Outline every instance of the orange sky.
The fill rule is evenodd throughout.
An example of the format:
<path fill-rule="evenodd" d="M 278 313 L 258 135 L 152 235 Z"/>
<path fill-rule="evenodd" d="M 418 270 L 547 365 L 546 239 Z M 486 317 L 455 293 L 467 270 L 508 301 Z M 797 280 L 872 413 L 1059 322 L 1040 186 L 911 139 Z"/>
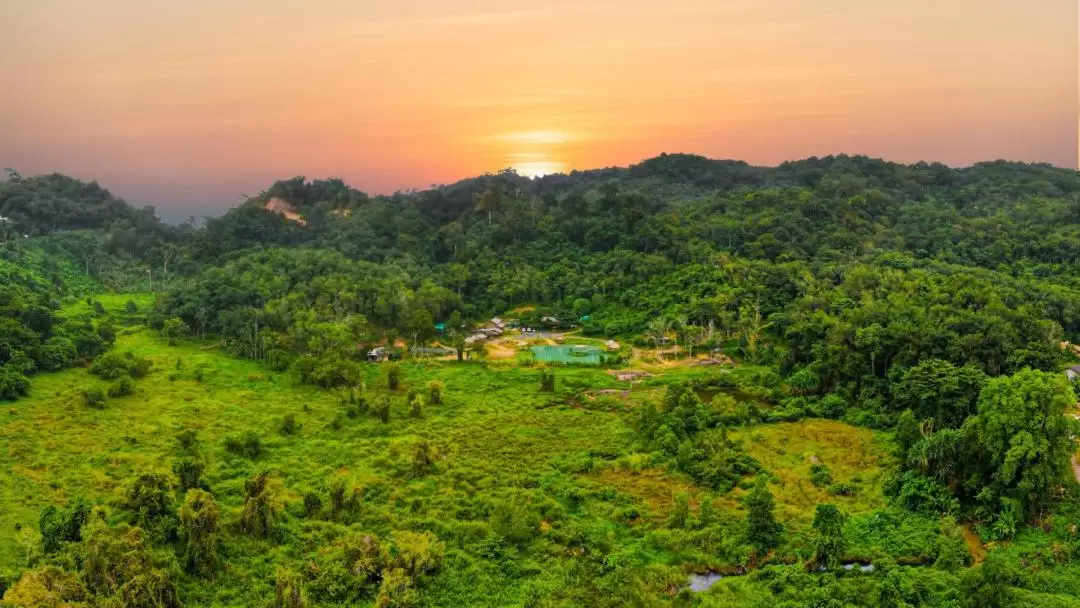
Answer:
<path fill-rule="evenodd" d="M 438 1 L 434 0 L 4 0 L 0 30 L 0 164 L 30 174 L 56 170 L 98 180 L 132 202 L 191 208 L 230 205 L 279 178 L 338 176 L 369 192 L 422 187 L 513 165 L 523 173 L 629 164 L 661 152 L 691 152 L 764 164 L 828 153 L 863 153 L 899 161 L 940 160 L 957 166 L 998 157 L 1075 167 L 1077 162 L 1077 0 L 665 0 Z"/>

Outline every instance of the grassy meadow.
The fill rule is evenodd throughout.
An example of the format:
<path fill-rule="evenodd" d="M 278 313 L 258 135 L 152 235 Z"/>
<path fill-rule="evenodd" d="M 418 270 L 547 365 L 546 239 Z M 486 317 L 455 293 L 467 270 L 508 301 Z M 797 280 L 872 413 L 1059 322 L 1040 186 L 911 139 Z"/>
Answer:
<path fill-rule="evenodd" d="M 152 372 L 137 381 L 134 395 L 109 399 L 102 410 L 85 406 L 83 390 L 104 383 L 82 367 L 37 377 L 30 396 L 0 410 L 0 530 L 0 567 L 17 568 L 37 546 L 36 523 L 42 508 L 81 497 L 97 504 L 116 505 L 127 482 L 142 471 L 169 470 L 178 455 L 177 434 L 195 430 L 206 466 L 203 478 L 221 503 L 225 521 L 235 520 L 244 500 L 244 480 L 264 470 L 281 479 L 286 516 L 292 521 L 288 542 L 261 541 L 229 534 L 223 548 L 227 564 L 214 585 L 187 583 L 183 595 L 193 605 L 252 605 L 272 597 L 275 572 L 284 564 L 303 563 L 348 529 L 386 534 L 396 530 L 431 530 L 447 543 L 449 567 L 424 590 L 428 605 L 520 605 L 532 597 L 557 597 L 566 580 L 586 575 L 574 553 L 566 554 L 567 537 L 596 538 L 646 565 L 640 574 L 652 588 L 678 590 L 689 572 L 738 566 L 724 543 L 735 542 L 743 517 L 744 486 L 717 497 L 640 450 L 632 425 L 636 407 L 661 394 L 665 381 L 715 372 L 673 367 L 670 379 L 657 374 L 625 396 L 620 390 L 593 401 L 579 396 L 627 388 L 602 368 L 558 367 L 556 392 L 539 392 L 539 368 L 513 361 L 482 362 L 422 361 L 401 364 L 402 382 L 395 392 L 387 388 L 386 365 L 364 364 L 363 396 L 391 396 L 390 420 L 386 425 L 370 414 L 349 415 L 349 394 L 296 385 L 287 375 L 221 352 L 219 343 L 189 340 L 173 345 L 124 311 L 129 296 L 99 297 L 120 328 L 115 347 L 152 360 Z M 834 421 L 809 420 L 750 427 L 732 434 L 773 476 L 778 519 L 791 533 L 787 561 L 805 544 L 815 503 L 831 500 L 854 517 L 882 507 L 881 478 L 890 460 L 887 440 L 876 433 Z M 723 534 L 686 543 L 686 531 L 667 528 L 675 495 L 688 494 L 693 518 L 709 500 Z M 306 494 L 326 497 L 334 486 L 343 486 L 354 500 L 350 516 L 307 517 L 302 508 Z M 424 390 L 431 379 L 445 383 L 443 404 L 427 404 L 419 417 L 407 407 L 405 397 L 411 388 Z M 856 487 L 853 496 L 834 496 L 808 482 L 812 462 L 826 463 L 835 481 Z M 226 440 L 252 431 L 262 446 L 256 458 L 234 454 L 225 449 Z M 431 473 L 419 477 L 411 472 L 416 445 L 427 441 L 434 459 Z M 491 525 L 509 527 L 518 545 L 493 545 L 485 529 Z M 91 314 L 90 305 L 77 301 L 63 315 Z M 282 430 L 288 415 L 297 423 L 291 434 Z M 147 296 L 133 299 L 141 311 L 151 304 Z"/>

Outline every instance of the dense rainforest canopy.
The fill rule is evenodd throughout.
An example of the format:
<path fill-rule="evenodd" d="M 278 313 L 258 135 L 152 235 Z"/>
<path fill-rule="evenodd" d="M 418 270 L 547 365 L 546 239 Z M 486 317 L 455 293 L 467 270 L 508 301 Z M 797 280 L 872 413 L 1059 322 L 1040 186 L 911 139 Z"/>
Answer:
<path fill-rule="evenodd" d="M 1080 496 L 1073 473 L 1076 397 L 1064 370 L 1075 363 L 1080 333 L 1080 172 L 998 161 L 963 169 L 844 156 L 813 158 L 769 168 L 672 153 L 636 165 L 528 179 L 508 171 L 425 190 L 373 197 L 336 180 L 284 180 L 203 226 L 161 224 L 151 208 L 135 209 L 98 186 L 57 175 L 25 178 L 13 173 L 0 186 L 0 398 L 26 404 L 65 367 L 90 378 L 73 405 L 103 415 L 156 382 L 230 395 L 234 381 L 213 377 L 213 365 L 243 367 L 260 380 L 278 440 L 239 424 L 221 431 L 220 450 L 195 437 L 218 437 L 212 429 L 176 422 L 177 439 L 154 453 L 167 467 L 134 467 L 108 500 L 80 491 L 42 511 L 24 560 L 1 560 L 0 592 L 11 606 L 333 605 L 724 606 L 1077 606 Z M 597 369 L 497 365 L 471 334 L 491 316 L 511 317 L 554 333 L 624 343 L 605 365 L 645 369 L 652 375 L 627 389 Z M 553 426 L 561 447 L 530 460 L 511 438 L 486 436 L 505 423 L 486 412 L 501 412 L 521 427 L 587 423 L 576 432 Z M 736 575 L 699 594 L 683 587 L 686 571 Z M 435 344 L 457 355 L 439 363 L 412 359 Z M 112 310 L 101 303 L 109 292 L 142 294 Z M 380 346 L 401 363 L 369 364 L 368 353 Z M 719 369 L 668 365 L 699 358 Z M 297 462 L 336 462 L 323 474 Z M 275 401 L 302 394 L 311 406 Z"/>

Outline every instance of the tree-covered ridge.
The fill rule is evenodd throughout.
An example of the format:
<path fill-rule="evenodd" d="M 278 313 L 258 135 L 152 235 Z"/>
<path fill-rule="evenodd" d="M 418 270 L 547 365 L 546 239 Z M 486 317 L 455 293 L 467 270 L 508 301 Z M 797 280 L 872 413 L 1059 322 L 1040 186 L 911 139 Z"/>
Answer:
<path fill-rule="evenodd" d="M 107 229 L 116 221 L 133 218 L 138 212 L 94 182 L 87 183 L 67 176 L 56 174 L 24 178 L 13 172 L 0 186 L 0 214 L 21 234 L 38 235 L 56 231 L 90 229 Z"/>

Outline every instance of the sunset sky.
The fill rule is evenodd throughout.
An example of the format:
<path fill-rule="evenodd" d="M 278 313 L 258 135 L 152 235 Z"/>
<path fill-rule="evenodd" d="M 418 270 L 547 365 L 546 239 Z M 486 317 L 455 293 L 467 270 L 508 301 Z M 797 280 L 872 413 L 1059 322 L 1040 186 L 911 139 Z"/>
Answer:
<path fill-rule="evenodd" d="M 549 0 L 545 2 L 466 0 L 3 0 L 0 5 L 0 165 L 28 174 L 57 171 L 97 180 L 134 204 L 155 204 L 168 213 L 215 213 L 281 178 L 336 176 L 367 192 L 385 192 L 440 183 L 510 166 L 525 174 L 629 164 L 662 152 L 690 152 L 769 165 L 813 155 L 858 153 L 906 162 L 936 159 L 956 166 L 1000 158 L 1077 166 L 1077 0 L 665 0 Z"/>

